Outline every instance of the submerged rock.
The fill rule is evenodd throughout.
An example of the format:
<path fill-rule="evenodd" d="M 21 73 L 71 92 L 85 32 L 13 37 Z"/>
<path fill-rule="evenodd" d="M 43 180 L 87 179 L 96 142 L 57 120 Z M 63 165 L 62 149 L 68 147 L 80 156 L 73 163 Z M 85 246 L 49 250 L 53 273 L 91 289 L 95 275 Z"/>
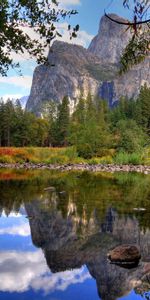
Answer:
<path fill-rule="evenodd" d="M 122 245 L 117 247 L 108 253 L 108 259 L 109 259 L 111 263 L 117 264 L 123 266 L 134 266 L 138 265 L 139 261 L 141 257 L 141 255 L 137 246 L 135 245 Z"/>

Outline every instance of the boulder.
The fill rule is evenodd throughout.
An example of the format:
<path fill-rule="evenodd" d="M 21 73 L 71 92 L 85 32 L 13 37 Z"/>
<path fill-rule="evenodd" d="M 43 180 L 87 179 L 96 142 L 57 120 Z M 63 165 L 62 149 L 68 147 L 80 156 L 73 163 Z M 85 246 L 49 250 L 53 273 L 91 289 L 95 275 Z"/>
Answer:
<path fill-rule="evenodd" d="M 134 266 L 138 264 L 141 257 L 141 255 L 137 246 L 135 245 L 120 245 L 115 248 L 108 253 L 108 259 L 113 263 L 120 265 L 132 265 Z"/>

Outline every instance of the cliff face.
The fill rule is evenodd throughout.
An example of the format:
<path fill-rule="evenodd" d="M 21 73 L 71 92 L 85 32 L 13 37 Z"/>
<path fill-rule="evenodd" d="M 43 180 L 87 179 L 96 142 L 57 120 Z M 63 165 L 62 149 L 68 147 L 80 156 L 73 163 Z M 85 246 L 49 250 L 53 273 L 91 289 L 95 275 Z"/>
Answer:
<path fill-rule="evenodd" d="M 118 76 L 110 83 L 113 84 L 113 88 L 111 89 L 111 93 L 112 97 L 110 100 L 111 104 L 115 103 L 114 102 L 119 100 L 121 96 L 126 96 L 130 99 L 131 97 L 132 99 L 137 97 L 140 91 L 141 86 L 143 86 L 146 82 L 147 86 L 150 86 L 150 60 L 148 57 L 144 62 L 140 64 L 135 66 L 129 71 L 123 75 L 122 76 Z M 103 82 L 101 89 L 103 89 L 105 82 Z"/>
<path fill-rule="evenodd" d="M 115 23 L 103 16 L 100 21 L 99 29 L 98 33 L 94 38 L 91 43 L 88 49 L 91 53 L 95 54 L 99 59 L 102 65 L 117 64 L 119 63 L 120 57 L 124 49 L 128 43 L 131 37 L 130 31 L 126 31 L 124 25 L 119 25 Z M 111 17 L 116 20 L 122 21 L 123 19 L 117 16 L 118 15 L 111 14 Z"/>
<path fill-rule="evenodd" d="M 99 82 L 95 77 L 90 74 L 90 67 L 96 65 L 100 67 L 98 60 L 93 54 L 88 52 L 87 50 L 80 46 L 68 44 L 63 42 L 55 41 L 48 56 L 49 64 L 47 67 L 42 65 L 36 68 L 34 74 L 31 92 L 27 105 L 27 109 L 30 110 L 36 111 L 41 109 L 41 104 L 46 101 L 54 100 L 57 101 L 61 101 L 64 96 L 68 95 L 71 101 L 71 105 L 74 106 L 76 102 L 76 100 L 80 95 L 83 90 L 85 97 L 90 90 L 92 94 L 96 94 L 98 90 Z"/>
<path fill-rule="evenodd" d="M 64 96 L 68 95 L 70 100 L 70 105 L 73 111 L 75 104 L 82 91 L 85 97 L 89 92 L 93 95 L 97 95 L 109 101 L 110 107 L 122 96 L 135 97 L 138 95 L 141 85 L 146 82 L 150 86 L 150 59 L 148 58 L 142 63 L 136 66 L 124 75 L 120 76 L 116 73 L 119 67 L 119 61 L 123 50 L 128 43 L 131 37 L 130 31 L 126 31 L 123 25 L 121 25 L 111 22 L 105 15 L 101 20 L 97 36 L 93 39 L 88 49 L 84 49 L 83 47 L 56 41 L 50 50 L 48 58 L 49 62 L 47 66 L 42 65 L 36 68 L 34 73 L 32 86 L 30 96 L 26 108 L 29 110 L 40 113 L 43 103 L 52 100 L 57 101 L 61 101 Z M 117 16 L 111 15 L 111 17 L 121 19 Z"/>

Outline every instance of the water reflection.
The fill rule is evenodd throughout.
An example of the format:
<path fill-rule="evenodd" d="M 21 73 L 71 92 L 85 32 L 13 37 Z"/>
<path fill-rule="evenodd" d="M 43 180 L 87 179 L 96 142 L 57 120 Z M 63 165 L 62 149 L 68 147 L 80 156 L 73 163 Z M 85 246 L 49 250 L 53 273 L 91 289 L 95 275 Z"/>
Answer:
<path fill-rule="evenodd" d="M 96 213 L 92 214 L 87 222 L 85 211 L 83 215 L 83 219 L 76 215 L 69 215 L 64 219 L 61 213 L 56 208 L 52 208 L 49 212 L 45 209 L 41 208 L 41 202 L 34 201 L 34 203 L 26 205 L 27 214 L 33 217 L 29 219 L 33 244 L 43 249 L 47 264 L 53 273 L 60 272 L 70 269 L 80 268 L 84 265 L 86 265 L 92 277 L 96 279 L 97 286 L 99 297 L 102 299 L 117 299 L 128 293 L 139 284 L 141 279 L 148 270 L 150 270 L 150 232 L 148 229 L 145 233 L 140 230 L 138 220 L 134 217 L 119 217 L 116 211 L 112 209 L 108 209 L 105 220 L 101 223 L 101 220 L 97 218 Z M 131 270 L 121 268 L 115 265 L 110 264 L 107 260 L 107 252 L 119 244 L 135 244 L 139 245 L 142 257 L 142 261 L 139 267 Z"/>
<path fill-rule="evenodd" d="M 15 248 L 10 250 L 1 248 L 0 257 L 0 290 L 4 292 L 25 292 L 31 290 L 44 292 L 44 298 L 47 294 L 56 299 L 75 299 L 73 289 L 69 292 L 70 287 L 78 285 L 78 290 L 75 295 L 82 290 L 81 285 L 84 289 L 83 296 L 79 299 L 94 299 L 113 300 L 121 298 L 130 299 L 130 292 L 132 292 L 132 299 L 136 299 L 137 294 L 149 299 L 146 293 L 149 289 L 150 259 L 150 242 L 149 215 L 150 177 L 142 175 L 118 175 L 114 175 L 68 174 L 49 173 L 40 177 L 36 175 L 34 178 L 21 181 L 21 185 L 15 180 L 0 182 L 3 192 L 7 186 L 6 196 L 4 192 L 0 202 L 2 214 L 0 222 L 0 237 L 13 236 L 15 240 L 19 235 L 21 245 L 24 239 L 28 238 L 30 231 L 33 245 L 27 240 L 30 250 L 21 251 L 21 246 L 19 252 Z M 139 246 L 142 257 L 139 267 L 132 269 L 125 269 L 109 263 L 106 256 L 109 250 L 120 244 L 135 244 Z M 94 281 L 90 278 L 95 279 L 97 287 L 97 297 L 90 284 Z M 145 211 L 134 210 L 135 207 L 144 207 Z M 11 212 L 10 216 L 5 224 L 6 215 Z M 13 212 L 18 212 L 17 218 Z M 24 299 L 30 299 L 27 294 Z M 12 299 L 5 295 L 5 299 Z M 139 183 L 136 191 L 137 182 Z"/>

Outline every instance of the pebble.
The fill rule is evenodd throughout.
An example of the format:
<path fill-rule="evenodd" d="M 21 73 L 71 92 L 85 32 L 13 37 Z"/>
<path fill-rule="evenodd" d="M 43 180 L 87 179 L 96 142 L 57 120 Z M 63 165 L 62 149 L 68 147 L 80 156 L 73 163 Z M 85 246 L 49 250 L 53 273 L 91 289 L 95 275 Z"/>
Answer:
<path fill-rule="evenodd" d="M 33 169 L 47 169 L 51 170 L 68 171 L 76 170 L 77 171 L 81 171 L 100 172 L 108 172 L 112 173 L 117 172 L 135 172 L 139 173 L 150 174 L 150 166 L 136 165 L 137 166 L 131 165 L 119 165 L 109 164 L 105 165 L 101 164 L 95 165 L 90 165 L 85 163 L 75 164 L 63 164 L 65 165 L 52 164 L 46 165 L 48 164 L 40 163 L 36 164 L 30 163 L 18 164 L 20 163 L 12 164 L 4 163 L 0 163 L 0 168 L 21 169 L 26 169 L 24 170 Z"/>

